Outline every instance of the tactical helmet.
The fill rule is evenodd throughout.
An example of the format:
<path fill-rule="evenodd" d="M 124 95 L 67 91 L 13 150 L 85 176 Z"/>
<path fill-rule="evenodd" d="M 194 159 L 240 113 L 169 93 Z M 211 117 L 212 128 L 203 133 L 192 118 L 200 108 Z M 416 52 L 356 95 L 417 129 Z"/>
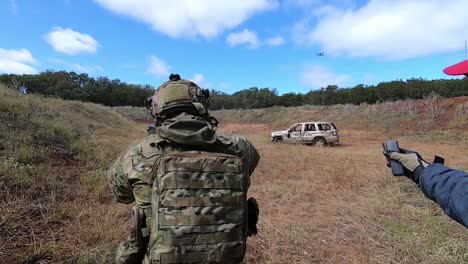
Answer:
<path fill-rule="evenodd" d="M 160 119 L 164 120 L 168 118 L 171 118 L 183 112 L 199 116 L 208 116 L 208 111 L 210 100 L 209 98 L 210 94 L 208 89 L 202 89 L 192 81 L 181 79 L 179 74 L 171 74 L 168 81 L 158 87 L 153 96 L 149 97 L 145 100 L 145 106 L 151 111 L 151 115 L 156 119 Z"/>

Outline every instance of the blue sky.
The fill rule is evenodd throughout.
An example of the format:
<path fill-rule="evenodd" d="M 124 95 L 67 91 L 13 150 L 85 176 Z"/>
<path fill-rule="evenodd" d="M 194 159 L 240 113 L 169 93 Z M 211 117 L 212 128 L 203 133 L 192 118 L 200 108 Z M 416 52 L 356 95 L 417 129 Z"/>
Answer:
<path fill-rule="evenodd" d="M 93 76 L 106 76 L 133 83 L 158 85 L 165 80 L 170 72 L 180 73 L 182 77 L 196 81 L 202 86 L 230 93 L 253 86 L 277 88 L 279 92 L 305 92 L 330 84 L 337 84 L 343 87 L 416 77 L 429 79 L 448 78 L 441 70 L 464 59 L 464 40 L 468 38 L 468 0 L 453 0 L 450 4 L 437 0 L 334 0 L 330 1 L 314 0 L 139 0 L 52 0 L 46 1 L 24 0 L 1 0 L 0 5 L 0 73 L 34 73 L 49 69 L 85 72 Z M 326 56 L 316 56 L 316 52 L 324 52 Z"/>

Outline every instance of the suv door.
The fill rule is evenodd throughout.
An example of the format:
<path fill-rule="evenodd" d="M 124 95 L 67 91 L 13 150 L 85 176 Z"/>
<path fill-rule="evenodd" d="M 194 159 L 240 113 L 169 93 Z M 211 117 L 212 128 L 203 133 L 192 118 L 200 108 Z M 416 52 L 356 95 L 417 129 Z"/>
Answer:
<path fill-rule="evenodd" d="M 317 125 L 318 129 L 323 137 L 328 137 L 332 135 L 331 129 L 332 131 L 332 126 L 328 123 L 320 123 L 318 124 Z"/>
<path fill-rule="evenodd" d="M 336 127 L 334 123 L 330 123 L 333 129 L 332 130 L 332 134 L 335 136 L 339 137 L 338 131 L 339 132 L 338 128 Z"/>
<path fill-rule="evenodd" d="M 294 125 L 288 129 L 288 140 L 292 142 L 297 142 L 301 140 L 303 132 L 303 124 L 297 124 L 295 125 Z"/>
<path fill-rule="evenodd" d="M 323 137 L 324 137 L 328 144 L 339 142 L 338 130 L 334 124 L 332 123 L 321 123 L 317 125 L 320 131 L 321 130 L 322 130 L 321 133 Z"/>
<path fill-rule="evenodd" d="M 309 123 L 304 125 L 304 132 L 302 141 L 306 143 L 312 143 L 313 140 L 316 136 L 318 132 L 317 133 L 317 128 L 315 123 Z"/>

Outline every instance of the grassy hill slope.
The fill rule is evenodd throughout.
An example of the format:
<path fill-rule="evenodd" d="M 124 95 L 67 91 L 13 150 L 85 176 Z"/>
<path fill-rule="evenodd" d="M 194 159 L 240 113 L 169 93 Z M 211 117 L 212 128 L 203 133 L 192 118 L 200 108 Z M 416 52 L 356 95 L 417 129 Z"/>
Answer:
<path fill-rule="evenodd" d="M 4 86 L 0 86 L 0 258 L 2 263 L 47 263 L 42 261 L 58 262 L 64 260 L 77 263 L 106 263 L 113 257 L 116 244 L 126 232 L 115 230 L 114 226 L 124 226 L 121 215 L 127 215 L 128 211 L 114 202 L 108 187 L 105 172 L 111 162 L 130 141 L 142 135 L 144 130 L 136 127 L 117 113 L 99 105 L 20 94 Z"/>

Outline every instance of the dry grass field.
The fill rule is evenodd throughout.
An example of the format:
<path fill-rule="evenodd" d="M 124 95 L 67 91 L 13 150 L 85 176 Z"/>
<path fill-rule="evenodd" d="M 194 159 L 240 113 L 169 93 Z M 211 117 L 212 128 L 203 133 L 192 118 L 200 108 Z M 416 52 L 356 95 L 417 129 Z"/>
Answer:
<path fill-rule="evenodd" d="M 382 153 L 381 143 L 389 139 L 398 139 L 402 146 L 418 150 L 428 161 L 436 154 L 445 157 L 449 166 L 468 170 L 468 97 L 451 99 L 430 99 L 422 101 L 402 101 L 375 105 L 283 108 L 278 108 L 242 111 L 228 110 L 215 113 L 224 125 L 221 129 L 228 133 L 245 135 L 256 145 L 261 153 L 262 159 L 252 179 L 251 195 L 257 197 L 261 208 L 260 235 L 250 241 L 247 263 L 468 263 L 468 234 L 465 228 L 449 219 L 436 204 L 426 199 L 415 184 L 405 178 L 393 177 L 386 166 Z M 293 124 L 305 120 L 322 120 L 333 121 L 340 128 L 341 146 L 321 148 L 298 145 L 273 144 L 268 141 L 268 132 L 274 129 L 284 129 Z"/>
<path fill-rule="evenodd" d="M 449 219 L 435 203 L 428 201 L 411 181 L 391 176 L 382 155 L 381 142 L 391 138 L 398 138 L 403 146 L 419 150 L 429 160 L 435 153 L 445 157 L 448 165 L 468 170 L 468 97 L 451 99 L 430 99 L 422 101 L 406 101 L 359 106 L 308 106 L 293 108 L 277 108 L 244 111 L 228 110 L 214 112 L 221 122 L 220 130 L 225 133 L 243 135 L 250 139 L 259 150 L 262 159 L 252 178 L 251 196 L 256 197 L 260 205 L 259 235 L 250 239 L 246 263 L 468 263 L 468 234 L 465 228 Z M 0 263 L 111 263 L 118 243 L 128 235 L 130 206 L 114 203 L 104 172 L 112 161 L 132 141 L 144 136 L 146 127 L 139 115 L 141 109 L 125 108 L 112 109 L 95 105 L 18 94 L 0 85 Z M 269 132 L 305 120 L 332 120 L 339 128 L 342 142 L 339 146 L 320 148 L 298 145 L 274 144 L 269 142 Z"/>
<path fill-rule="evenodd" d="M 248 258 L 248 263 L 462 263 L 468 260 L 468 235 L 465 228 L 449 219 L 435 204 L 425 199 L 422 194 L 413 183 L 406 179 L 392 177 L 385 164 L 380 143 L 385 140 L 385 136 L 379 136 L 351 130 L 343 131 L 342 146 L 322 148 L 269 143 L 263 132 L 266 125 L 231 125 L 226 127 L 238 133 L 246 134 L 261 152 L 262 160 L 252 179 L 251 195 L 257 197 L 261 208 L 260 235 L 250 240 Z M 415 144 L 403 139 L 402 145 L 419 149 L 428 158 L 435 152 L 447 158 L 449 165 L 457 167 L 468 167 L 468 148 L 441 144 Z"/>

